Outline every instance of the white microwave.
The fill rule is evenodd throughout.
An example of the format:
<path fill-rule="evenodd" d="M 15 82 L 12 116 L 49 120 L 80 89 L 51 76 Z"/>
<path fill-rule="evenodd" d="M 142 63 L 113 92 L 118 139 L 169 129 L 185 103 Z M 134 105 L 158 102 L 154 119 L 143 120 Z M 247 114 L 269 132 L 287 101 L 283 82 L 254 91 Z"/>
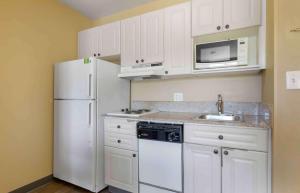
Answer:
<path fill-rule="evenodd" d="M 249 39 L 248 36 L 244 38 L 215 42 L 196 44 L 195 47 L 195 67 L 194 65 L 195 70 L 207 69 L 216 68 L 224 68 L 228 67 L 248 65 Z"/>

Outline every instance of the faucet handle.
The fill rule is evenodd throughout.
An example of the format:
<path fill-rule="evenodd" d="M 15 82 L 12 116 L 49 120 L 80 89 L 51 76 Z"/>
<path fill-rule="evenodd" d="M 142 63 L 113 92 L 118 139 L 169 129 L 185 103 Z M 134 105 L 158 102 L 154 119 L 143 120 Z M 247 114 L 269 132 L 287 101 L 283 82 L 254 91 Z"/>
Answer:
<path fill-rule="evenodd" d="M 222 100 L 222 95 L 220 94 L 218 94 L 218 100 Z"/>

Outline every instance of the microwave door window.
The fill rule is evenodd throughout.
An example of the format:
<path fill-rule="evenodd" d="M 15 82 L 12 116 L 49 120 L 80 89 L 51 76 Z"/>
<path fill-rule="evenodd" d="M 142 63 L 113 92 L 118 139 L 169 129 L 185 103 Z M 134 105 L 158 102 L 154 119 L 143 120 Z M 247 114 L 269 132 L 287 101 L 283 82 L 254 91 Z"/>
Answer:
<path fill-rule="evenodd" d="M 201 59 L 201 63 L 205 63 L 220 62 L 229 61 L 230 59 L 230 47 L 228 46 L 223 46 L 219 47 L 210 48 L 202 49 L 201 51 L 201 55 L 200 53 Z"/>
<path fill-rule="evenodd" d="M 237 44 L 237 40 L 233 40 L 229 41 L 219 42 L 214 43 L 202 44 L 197 45 L 196 50 L 196 57 L 197 63 L 219 63 L 224 62 L 233 61 L 237 60 L 237 48 L 238 50 Z"/>

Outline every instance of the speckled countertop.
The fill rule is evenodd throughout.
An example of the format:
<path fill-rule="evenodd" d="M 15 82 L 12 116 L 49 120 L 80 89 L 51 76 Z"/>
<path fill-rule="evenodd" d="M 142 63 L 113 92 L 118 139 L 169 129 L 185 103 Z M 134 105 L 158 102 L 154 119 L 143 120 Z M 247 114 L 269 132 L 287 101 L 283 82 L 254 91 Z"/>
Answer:
<path fill-rule="evenodd" d="M 269 120 L 266 120 L 264 116 L 245 115 L 243 121 L 222 121 L 200 120 L 196 120 L 195 118 L 201 114 L 197 113 L 188 113 L 168 112 L 159 112 L 151 114 L 150 114 L 137 118 L 133 118 L 143 121 L 159 121 L 163 122 L 182 123 L 193 123 L 200 124 L 215 125 L 219 125 L 237 127 L 241 127 L 264 129 L 269 129 L 271 128 Z"/>

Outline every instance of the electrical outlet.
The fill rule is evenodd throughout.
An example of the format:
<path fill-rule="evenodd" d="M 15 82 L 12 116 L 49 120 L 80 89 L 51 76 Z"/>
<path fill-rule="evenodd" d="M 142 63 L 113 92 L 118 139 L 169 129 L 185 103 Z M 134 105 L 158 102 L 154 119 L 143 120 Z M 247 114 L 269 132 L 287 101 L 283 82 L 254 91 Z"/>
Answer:
<path fill-rule="evenodd" d="M 173 100 L 176 102 L 182 102 L 184 100 L 183 97 L 183 93 L 174 93 Z"/>
<path fill-rule="evenodd" d="M 290 72 L 286 72 L 286 85 L 287 89 L 300 89 L 300 71 L 288 71 Z"/>

